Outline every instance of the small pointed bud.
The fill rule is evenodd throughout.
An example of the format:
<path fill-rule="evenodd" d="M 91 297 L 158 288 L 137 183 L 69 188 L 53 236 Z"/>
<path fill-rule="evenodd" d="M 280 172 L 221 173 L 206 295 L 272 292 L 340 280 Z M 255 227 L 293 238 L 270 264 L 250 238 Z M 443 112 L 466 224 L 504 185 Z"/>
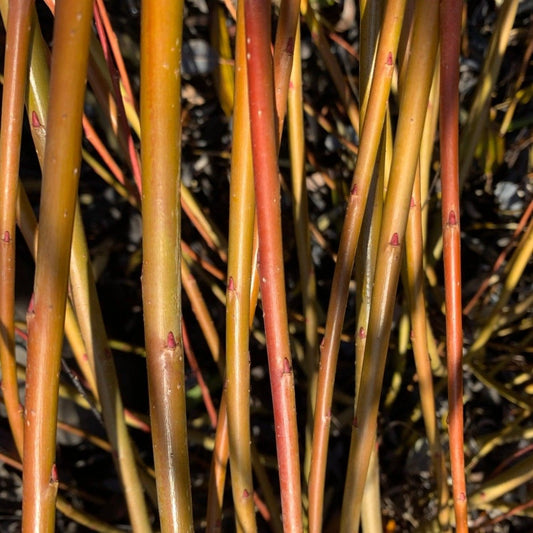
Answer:
<path fill-rule="evenodd" d="M 26 311 L 30 314 L 34 313 L 35 307 L 34 303 L 35 305 L 34 298 L 35 300 L 35 295 L 33 292 L 28 305 L 28 311 Z"/>
<path fill-rule="evenodd" d="M 55 463 L 52 466 L 52 468 L 50 478 L 50 484 L 57 484 L 58 480 L 58 476 L 57 467 Z"/>
<path fill-rule="evenodd" d="M 286 358 L 284 358 L 283 363 L 283 374 L 289 374 L 292 372 L 292 368 L 288 359 Z"/>
<path fill-rule="evenodd" d="M 366 338 L 366 332 L 365 328 L 361 327 L 360 328 L 358 334 L 359 338 L 363 339 Z"/>
<path fill-rule="evenodd" d="M 3 242 L 8 243 L 12 242 L 11 241 L 11 239 L 10 232 L 6 230 L 2 238 Z"/>
<path fill-rule="evenodd" d="M 235 289 L 235 284 L 232 276 L 230 276 L 228 282 L 228 291 L 234 291 Z"/>
<path fill-rule="evenodd" d="M 245 499 L 249 498 L 250 494 L 248 490 L 245 488 L 244 490 L 243 488 L 243 492 L 242 495 L 243 499 Z"/>
<path fill-rule="evenodd" d="M 457 224 L 457 220 L 456 216 L 455 211 L 451 210 L 448 217 L 448 225 L 455 225 Z"/>
<path fill-rule="evenodd" d="M 356 184 L 355 183 L 351 189 L 350 194 L 353 196 L 357 196 L 358 194 L 358 189 Z"/>
<path fill-rule="evenodd" d="M 411 197 L 410 207 L 412 208 L 416 207 L 416 203 L 414 197 Z"/>
<path fill-rule="evenodd" d="M 34 111 L 32 111 L 31 117 L 31 121 L 32 127 L 37 128 L 42 127 L 42 125 L 36 112 Z"/>
<path fill-rule="evenodd" d="M 399 246 L 399 238 L 398 233 L 395 232 L 392 236 L 389 244 L 392 246 Z"/>
<path fill-rule="evenodd" d="M 387 58 L 386 62 L 387 66 L 392 66 L 393 64 L 393 57 L 392 52 L 389 52 L 387 56 Z"/>
<path fill-rule="evenodd" d="M 175 349 L 176 347 L 176 342 L 175 337 L 172 331 L 170 331 L 167 336 L 167 347 L 171 349 Z"/>

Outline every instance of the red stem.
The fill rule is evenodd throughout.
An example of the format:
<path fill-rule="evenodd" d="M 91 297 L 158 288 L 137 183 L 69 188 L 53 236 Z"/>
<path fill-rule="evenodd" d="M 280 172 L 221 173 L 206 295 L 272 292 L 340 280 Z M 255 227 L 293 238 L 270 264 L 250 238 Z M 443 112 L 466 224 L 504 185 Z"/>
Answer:
<path fill-rule="evenodd" d="M 445 289 L 446 311 L 446 332 L 448 379 L 450 453 L 454 508 L 456 516 L 456 532 L 461 533 L 468 531 L 463 444 L 463 410 L 462 353 L 463 347 L 461 289 L 461 263 L 459 209 L 459 166 L 458 135 L 459 113 L 459 93 L 458 89 L 462 4 L 460 0 L 441 1 L 440 18 L 441 46 L 440 121 L 442 184 L 442 215 L 444 254 Z"/>
<path fill-rule="evenodd" d="M 253 161 L 257 208 L 259 243 L 261 290 L 273 405 L 284 531 L 302 531 L 300 472 L 293 373 L 289 343 L 283 261 L 280 198 L 280 189 L 277 164 L 277 151 L 270 29 L 270 2 L 262 0 L 245 0 L 245 16 L 249 95 Z"/>

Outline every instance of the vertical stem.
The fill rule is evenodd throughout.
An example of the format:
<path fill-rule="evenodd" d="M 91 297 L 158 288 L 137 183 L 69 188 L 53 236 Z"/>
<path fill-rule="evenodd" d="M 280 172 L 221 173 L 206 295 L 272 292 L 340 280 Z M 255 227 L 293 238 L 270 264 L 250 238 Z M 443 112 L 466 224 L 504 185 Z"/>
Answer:
<path fill-rule="evenodd" d="M 16 371 L 14 331 L 15 271 L 15 247 L 16 205 L 20 152 L 20 144 L 24 114 L 24 99 L 28 70 L 28 62 L 32 24 L 31 19 L 33 4 L 32 0 L 22 0 L 17 2 L 12 2 L 9 8 L 7 24 L 4 84 L 2 98 L 2 113 L 0 145 L 0 273 L 0 343 L 1 386 L 10 426 L 18 452 L 22 456 L 23 436 L 23 423 L 22 408 L 19 401 Z"/>
<path fill-rule="evenodd" d="M 316 395 L 316 389 L 318 358 L 318 338 L 317 333 L 318 319 L 316 293 L 316 278 L 311 255 L 308 203 L 306 186 L 305 165 L 305 144 L 302 87 L 301 43 L 300 34 L 300 27 L 298 23 L 294 48 L 294 56 L 289 88 L 288 107 L 288 123 L 291 169 L 293 215 L 302 295 L 302 302 L 305 327 L 305 363 L 307 383 L 307 415 L 305 435 L 304 480 L 308 480 L 311 461 L 312 438 Z"/>
<path fill-rule="evenodd" d="M 277 165 L 277 146 L 270 33 L 270 3 L 263 0 L 245 0 L 245 13 L 248 79 L 253 161 L 258 223 L 261 290 L 273 404 L 284 530 L 288 532 L 302 531 L 300 472 L 293 371 L 290 352 L 285 288 L 281 223 L 280 190 Z"/>
<path fill-rule="evenodd" d="M 255 508 L 252 496 L 253 490 L 252 462 L 250 444 L 250 367 L 249 344 L 250 300 L 255 204 L 252 165 L 250 127 L 248 100 L 244 3 L 239 1 L 238 7 L 236 44 L 234 125 L 232 158 L 231 163 L 227 301 L 226 313 L 227 389 L 227 411 L 233 500 L 235 507 L 236 531 L 251 532 L 256 530 Z"/>
<path fill-rule="evenodd" d="M 461 0 L 449 0 L 441 3 L 440 12 L 441 58 L 440 97 L 440 142 L 442 179 L 442 215 L 446 316 L 446 335 L 448 382 L 450 458 L 453 489 L 453 500 L 456 518 L 456 531 L 460 533 L 468 532 L 467 515 L 466 488 L 464 468 L 463 410 L 462 355 L 463 345 L 462 322 L 461 281 L 461 265 L 459 197 L 459 65 L 462 6 Z"/>
<path fill-rule="evenodd" d="M 181 332 L 180 225 L 180 193 L 181 125 L 180 120 L 181 58 L 183 1 L 146 0 L 142 3 L 141 18 L 141 98 L 140 102 L 142 147 L 142 208 L 144 228 L 143 249 L 143 301 L 145 317 L 145 335 L 154 456 L 161 527 L 161 531 L 193 531 L 191 491 L 188 455 L 183 350 Z"/>
<path fill-rule="evenodd" d="M 28 324 L 29 333 L 26 390 L 26 422 L 24 435 L 23 500 L 22 530 L 26 532 L 53 531 L 55 520 L 55 504 L 58 482 L 54 461 L 57 412 L 58 384 L 66 300 L 71 241 L 81 156 L 82 117 L 91 25 L 92 1 L 86 0 L 71 2 L 59 0 L 57 4 L 54 31 L 54 43 L 51 62 L 50 97 L 43 176 L 38 254 L 36 266 L 34 308 Z"/>

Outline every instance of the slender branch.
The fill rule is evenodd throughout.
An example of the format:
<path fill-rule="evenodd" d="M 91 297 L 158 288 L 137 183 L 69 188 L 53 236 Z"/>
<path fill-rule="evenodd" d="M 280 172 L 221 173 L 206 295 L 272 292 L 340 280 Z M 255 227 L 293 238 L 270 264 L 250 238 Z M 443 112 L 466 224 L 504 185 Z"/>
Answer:
<path fill-rule="evenodd" d="M 82 118 L 91 24 L 92 4 L 90 0 L 75 2 L 61 1 L 57 4 L 50 78 L 50 101 L 43 175 L 39 240 L 35 279 L 34 307 L 28 325 L 29 330 L 24 445 L 22 530 L 26 532 L 53 531 L 55 520 L 55 502 L 58 484 L 57 471 L 54 464 L 57 411 L 57 395 L 66 301 L 70 250 L 78 181 L 80 171 Z"/>
<path fill-rule="evenodd" d="M 146 0 L 142 3 L 141 18 L 141 91 L 142 183 L 143 187 L 142 208 L 144 227 L 143 250 L 143 297 L 152 434 L 161 527 L 162 532 L 177 531 L 193 531 L 191 490 L 188 455 L 183 350 L 181 334 L 180 223 L 180 159 L 181 125 L 180 121 L 181 57 L 183 2 Z"/>
<path fill-rule="evenodd" d="M 0 252 L 0 301 L 0 360 L 2 380 L 1 384 L 2 392 L 12 433 L 19 455 L 22 455 L 23 443 L 23 411 L 19 401 L 16 371 L 14 331 L 15 273 L 15 245 L 16 205 L 22 126 L 24 115 L 24 98 L 27 80 L 31 37 L 33 2 L 28 0 L 12 2 L 9 8 L 7 24 L 4 86 L 2 96 L 2 113 L 0 143 Z"/>
<path fill-rule="evenodd" d="M 459 198 L 459 65 L 462 7 L 462 0 L 449 0 L 441 3 L 440 16 L 441 57 L 440 94 L 440 142 L 442 179 L 442 216 L 446 314 L 446 336 L 448 379 L 449 423 L 449 436 L 453 499 L 457 533 L 468 532 L 468 525 L 464 463 L 462 355 L 463 349 L 461 286 L 461 258 Z"/>
<path fill-rule="evenodd" d="M 261 290 L 273 404 L 284 530 L 288 532 L 302 531 L 300 472 L 293 369 L 290 351 L 284 277 L 279 180 L 277 165 L 277 144 L 275 122 L 274 97 L 270 33 L 270 3 L 263 0 L 246 0 L 245 5 L 246 38 L 250 118 L 252 137 L 252 148 L 258 224 Z"/>

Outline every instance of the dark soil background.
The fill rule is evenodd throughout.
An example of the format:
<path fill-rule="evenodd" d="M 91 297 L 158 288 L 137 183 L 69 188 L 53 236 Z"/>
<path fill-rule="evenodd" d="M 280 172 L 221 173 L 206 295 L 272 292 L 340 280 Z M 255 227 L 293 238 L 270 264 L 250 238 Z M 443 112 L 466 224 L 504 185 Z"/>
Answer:
<path fill-rule="evenodd" d="M 209 17 L 207 0 L 186 1 L 183 70 L 183 131 L 182 180 L 223 233 L 227 235 L 231 122 L 225 117 L 218 102 L 212 74 L 218 57 L 209 45 Z M 469 301 L 510 239 L 514 227 L 533 196 L 532 147 L 533 101 L 519 105 L 510 130 L 505 136 L 503 158 L 490 165 L 477 159 L 467 182 L 462 198 L 464 304 Z M 141 347 L 144 341 L 140 278 L 142 221 L 139 212 L 84 166 L 79 191 L 91 254 L 99 274 L 98 288 L 109 337 Z M 398 394 L 380 413 L 380 452 L 384 523 L 393 531 L 420 531 L 423 520 L 433 515 L 429 461 L 422 420 L 411 422 L 411 415 L 418 405 L 416 374 L 410 351 L 407 358 L 399 356 L 397 331 L 392 334 L 385 392 L 396 369 L 403 367 Z M 317 278 L 320 312 L 324 321 L 334 266 L 332 255 L 337 249 L 344 208 L 316 171 L 325 171 L 341 196 L 350 183 L 355 158 L 335 135 L 324 132 L 312 116 L 306 115 L 306 140 L 317 164 L 308 173 L 310 215 L 328 245 L 325 249 L 313 240 L 312 249 Z M 127 512 L 110 455 L 82 439 L 60 432 L 57 457 L 60 486 L 72 504 L 128 531 Z M 350 438 L 354 379 L 354 291 L 350 296 L 336 384 L 340 399 L 334 404 L 326 498 L 326 523 L 334 524 L 342 496 Z M 467 462 L 478 449 L 480 436 L 502 430 L 517 414 L 517 407 L 480 382 L 465 369 L 465 441 Z M 497 9 L 494 1 L 467 1 L 467 19 L 461 71 L 461 101 L 467 111 L 494 26 Z M 352 142 L 358 141 L 346 119 L 333 86 L 305 28 L 303 32 L 304 98 Z M 266 351 L 259 335 L 251 343 L 253 435 L 258 448 L 270 466 L 276 463 Z M 489 128 L 499 127 L 527 47 L 533 33 L 533 0 L 522 0 L 493 99 L 494 116 Z M 106 1 L 129 71 L 134 90 L 138 91 L 139 33 L 139 0 Z M 114 350 L 125 407 L 147 417 L 148 405 L 145 361 L 140 355 Z M 533 310 L 529 309 L 529 327 L 515 328 L 487 346 L 488 357 L 494 364 L 513 353 L 517 372 L 531 371 L 533 364 Z M 295 351 L 303 342 L 303 326 L 296 316 L 301 310 L 295 242 L 292 234 L 290 196 L 286 187 L 282 195 L 284 214 L 284 242 L 289 308 L 293 313 Z M 21 472 L 0 458 L 0 533 L 20 531 Z M 186 297 L 183 312 L 191 342 L 214 401 L 219 401 L 222 383 Z M 191 438 L 190 456 L 195 517 L 202 528 L 211 455 L 196 438 Z M 497 467 L 520 449 L 530 453 L 531 440 L 523 439 L 496 448 L 475 467 L 468 479 L 471 491 Z M 17 288 L 18 318 L 23 320 L 32 285 L 33 264 L 19 234 Z M 21 170 L 21 177 L 38 213 L 40 173 L 28 131 L 26 135 Z M 214 437 L 199 395 L 195 375 L 188 370 L 189 421 L 196 421 L 193 435 Z M 92 412 L 61 405 L 59 419 L 104 437 L 101 425 Z M 202 257 L 224 272 L 225 266 L 206 244 L 187 218 L 183 216 L 183 240 Z M 530 509 L 477 531 L 533 532 L 533 513 Z M 442 264 L 434 265 L 439 283 L 436 295 L 429 294 L 430 317 L 438 342 L 444 339 L 444 319 L 438 307 L 442 285 Z M 477 322 L 494 301 L 496 289 L 490 289 L 465 321 L 465 344 L 473 343 Z M 222 339 L 226 310 L 194 271 Z M 347 74 L 357 81 L 358 61 L 334 42 L 331 46 Z M 144 431 L 132 429 L 132 435 L 146 464 L 152 465 L 150 436 Z M 15 457 L 5 413 L 0 414 L 0 453 Z M 304 421 L 306 382 L 302 368 L 295 367 L 300 422 Z M 533 488 L 530 483 L 508 493 L 507 503 L 522 503 L 533 500 Z M 529 295 L 533 287 L 531 261 L 514 297 L 517 302 Z M 58 513 L 57 531 L 72 533 L 89 531 Z M 46 38 L 51 41 L 53 20 L 41 2 L 36 2 Z M 333 2 L 321 12 L 334 26 L 340 14 L 342 2 Z M 104 139 L 107 134 L 89 97 L 86 111 Z M 231 491 L 228 484 L 223 531 L 232 531 Z M 340 34 L 356 51 L 358 46 L 358 25 Z M 438 167 L 436 163 L 431 207 L 438 208 Z M 287 146 L 282 146 L 280 160 L 281 173 L 288 177 Z M 474 524 L 482 525 L 489 517 L 477 511 L 471 515 Z M 445 394 L 440 392 L 437 404 L 443 417 L 447 406 Z M 65 367 L 76 373 L 76 366 L 65 347 Z M 533 71 L 529 67 L 523 87 L 532 87 Z M 522 427 L 531 429 L 533 421 L 528 413 Z M 530 339 L 525 351 L 512 348 Z M 259 531 L 269 531 L 268 525 L 259 519 Z M 261 328 L 261 310 L 257 310 L 256 327 Z M 509 382 L 513 379 L 513 368 L 507 368 Z M 72 384 L 66 370 L 63 376 L 65 383 Z M 224 283 L 211 279 L 215 283 L 224 291 Z M 271 468 L 272 479 L 276 487 L 276 474 Z"/>

